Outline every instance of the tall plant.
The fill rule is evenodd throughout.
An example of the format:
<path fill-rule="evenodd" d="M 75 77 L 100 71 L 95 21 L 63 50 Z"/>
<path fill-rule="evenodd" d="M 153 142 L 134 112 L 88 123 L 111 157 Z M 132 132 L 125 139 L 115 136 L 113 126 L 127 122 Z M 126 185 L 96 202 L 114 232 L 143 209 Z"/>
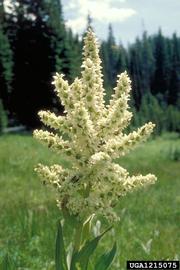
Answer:
<path fill-rule="evenodd" d="M 119 203 L 120 198 L 127 193 L 147 184 L 152 184 L 156 181 L 156 177 L 152 174 L 144 175 L 130 176 L 126 169 L 122 168 L 114 159 L 124 155 L 148 137 L 153 130 L 154 125 L 150 122 L 133 132 L 128 134 L 123 131 L 129 123 L 133 113 L 129 112 L 128 100 L 130 96 L 131 84 L 130 80 L 126 72 L 118 76 L 117 85 L 109 105 L 105 105 L 101 61 L 99 57 L 99 46 L 93 32 L 89 29 L 84 40 L 82 74 L 82 78 L 76 78 L 70 86 L 62 74 L 57 74 L 54 77 L 55 90 L 59 99 L 64 106 L 65 112 L 65 116 L 58 116 L 48 111 L 42 111 L 38 114 L 44 124 L 57 132 L 53 132 L 42 130 L 34 130 L 34 136 L 40 141 L 48 145 L 48 147 L 67 159 L 71 164 L 70 168 L 66 168 L 56 163 L 50 167 L 40 164 L 35 168 L 44 181 L 53 185 L 57 191 L 57 199 L 58 205 L 62 212 L 65 221 L 69 223 L 74 231 L 73 248 L 72 254 L 66 258 L 66 249 L 63 238 L 63 232 L 61 224 L 59 224 L 57 236 L 56 249 L 56 270 L 71 270 L 75 269 L 88 270 L 90 258 L 97 246 L 99 241 L 110 228 L 93 238 L 91 236 L 91 227 L 92 219 L 96 217 L 105 217 L 109 224 L 113 225 L 119 218 L 114 207 Z M 100 270 L 108 269 L 112 261 L 116 251 L 115 243 L 110 251 L 100 256 L 93 269 Z"/>

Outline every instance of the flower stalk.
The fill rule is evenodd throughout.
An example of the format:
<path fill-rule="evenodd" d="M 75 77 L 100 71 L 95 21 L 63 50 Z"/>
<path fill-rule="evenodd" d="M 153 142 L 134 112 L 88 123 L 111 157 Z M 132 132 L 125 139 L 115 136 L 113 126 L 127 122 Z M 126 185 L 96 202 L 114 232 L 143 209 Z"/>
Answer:
<path fill-rule="evenodd" d="M 110 101 L 109 105 L 105 105 L 104 97 L 105 93 L 103 86 L 103 77 L 101 64 L 101 60 L 99 56 L 99 45 L 95 36 L 91 29 L 89 29 L 84 40 L 82 71 L 81 78 L 76 78 L 71 85 L 64 79 L 64 75 L 56 73 L 53 83 L 55 87 L 55 91 L 61 103 L 64 107 L 65 116 L 56 115 L 48 111 L 43 111 L 39 112 L 40 120 L 54 131 L 34 130 L 34 137 L 65 158 L 70 162 L 71 166 L 70 168 L 63 167 L 58 164 L 49 167 L 45 165 L 39 164 L 35 170 L 46 183 L 54 186 L 57 192 L 57 200 L 58 206 L 61 210 L 65 219 L 70 223 L 75 219 L 75 233 L 73 243 L 73 251 L 70 264 L 61 265 L 61 270 L 87 270 L 89 261 L 100 240 L 109 229 L 94 238 L 91 238 L 91 231 L 92 219 L 104 217 L 111 225 L 120 219 L 115 210 L 115 206 L 118 205 L 120 198 L 129 192 L 146 185 L 155 183 L 156 177 L 151 174 L 130 176 L 126 169 L 123 168 L 115 162 L 115 159 L 126 154 L 140 143 L 146 140 L 153 130 L 154 126 L 151 122 L 128 134 L 124 131 L 132 118 L 132 114 L 129 110 L 128 102 L 130 98 L 131 86 L 131 81 L 126 72 L 117 76 L 117 85 L 114 89 L 114 93 Z M 107 266 L 101 270 L 108 269 L 112 261 L 116 251 L 116 245 L 114 245 L 110 252 L 102 256 L 97 263 L 97 270 L 102 264 Z M 63 241 L 63 233 L 58 233 L 58 237 L 57 241 Z M 63 261 L 62 256 L 58 260 Z M 62 253 L 66 253 L 65 249 Z"/>

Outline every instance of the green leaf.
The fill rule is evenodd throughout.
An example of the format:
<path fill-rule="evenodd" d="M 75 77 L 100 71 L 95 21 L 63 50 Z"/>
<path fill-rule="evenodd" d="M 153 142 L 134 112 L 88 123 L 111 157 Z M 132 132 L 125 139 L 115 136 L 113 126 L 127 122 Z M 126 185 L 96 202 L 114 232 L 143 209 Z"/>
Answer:
<path fill-rule="evenodd" d="M 8 252 L 4 257 L 0 265 L 0 269 L 4 270 L 8 270 L 11 269 L 9 259 L 9 257 Z"/>
<path fill-rule="evenodd" d="M 104 234 L 108 232 L 112 227 L 110 227 L 101 234 L 95 238 L 90 241 L 87 241 L 84 246 L 80 249 L 80 251 L 75 253 L 72 258 L 71 265 L 71 266 L 70 270 L 76 270 L 79 269 L 75 266 L 80 266 L 83 270 L 87 270 L 88 265 L 91 254 L 92 255 L 96 248 L 100 240 L 104 235 Z"/>
<path fill-rule="evenodd" d="M 64 206 L 63 211 L 62 209 L 65 225 L 66 226 L 72 227 L 76 226 L 77 222 L 76 216 L 75 215 L 71 215 L 68 210 L 68 208 L 67 210 Z"/>
<path fill-rule="evenodd" d="M 90 235 L 91 223 L 94 217 L 94 214 L 90 215 L 92 216 L 88 216 L 90 217 L 84 222 L 82 230 L 82 239 L 83 243 L 82 244 L 84 244 L 84 242 L 88 239 Z"/>
<path fill-rule="evenodd" d="M 111 264 L 113 260 L 117 250 L 116 243 L 115 243 L 110 251 L 105 253 L 100 257 L 95 266 L 94 270 L 104 270 L 108 269 Z"/>
<path fill-rule="evenodd" d="M 55 258 L 55 260 L 56 270 L 68 270 L 66 260 L 65 250 L 64 246 L 63 235 L 62 227 L 60 222 L 58 222 L 58 227 L 56 241 Z"/>

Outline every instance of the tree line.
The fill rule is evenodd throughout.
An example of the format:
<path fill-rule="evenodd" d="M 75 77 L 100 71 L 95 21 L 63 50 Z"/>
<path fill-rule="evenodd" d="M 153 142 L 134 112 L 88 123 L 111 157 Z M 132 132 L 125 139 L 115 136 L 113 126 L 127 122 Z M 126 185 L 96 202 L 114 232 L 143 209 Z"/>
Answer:
<path fill-rule="evenodd" d="M 33 128 L 39 125 L 37 113 L 40 109 L 49 109 L 62 112 L 63 108 L 59 104 L 53 92 L 53 88 L 51 84 L 52 76 L 56 71 L 63 73 L 70 82 L 80 74 L 82 44 L 82 40 L 78 35 L 74 35 L 71 30 L 65 27 L 62 8 L 61 4 L 59 0 L 11 0 L 6 3 L 2 0 L 0 0 L 0 116 L 0 129 L 7 121 L 2 119 L 8 116 L 9 125 L 23 124 L 28 128 Z M 136 126 L 150 119 L 157 124 L 157 134 L 164 130 L 175 131 L 179 131 L 180 127 L 179 119 L 180 95 L 180 38 L 175 34 L 170 38 L 164 37 L 160 29 L 156 35 L 149 36 L 145 31 L 141 38 L 137 38 L 135 42 L 125 47 L 121 44 L 116 44 L 112 27 L 110 26 L 107 40 L 102 41 L 100 51 L 102 59 L 107 102 L 110 95 L 115 84 L 117 74 L 127 69 L 133 82 L 132 101 L 131 105 L 135 114 L 132 125 Z M 90 18 L 87 24 L 91 23 Z"/>
<path fill-rule="evenodd" d="M 164 37 L 160 29 L 155 35 L 148 36 L 147 32 L 144 32 L 141 38 L 137 38 L 135 42 L 126 48 L 121 44 L 117 45 L 114 38 L 112 28 L 110 25 L 108 39 L 102 42 L 101 49 L 101 53 L 103 61 L 103 66 L 105 77 L 105 82 L 107 89 L 111 89 L 115 85 L 116 75 L 126 70 L 128 71 L 132 80 L 132 106 L 134 113 L 133 126 L 137 126 L 147 121 L 151 120 L 156 123 L 156 133 L 159 133 L 163 131 L 180 131 L 180 51 L 180 39 L 175 33 L 170 37 Z M 112 93 L 110 90 L 108 96 Z"/>

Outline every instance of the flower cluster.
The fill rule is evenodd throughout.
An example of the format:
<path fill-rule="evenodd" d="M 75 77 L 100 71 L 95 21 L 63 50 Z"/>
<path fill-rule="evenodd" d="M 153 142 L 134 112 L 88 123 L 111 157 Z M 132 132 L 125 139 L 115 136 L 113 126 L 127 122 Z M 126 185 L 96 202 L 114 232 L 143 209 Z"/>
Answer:
<path fill-rule="evenodd" d="M 114 94 L 111 99 L 109 105 L 105 105 L 101 61 L 99 57 L 99 46 L 93 32 L 89 29 L 84 41 L 82 72 L 81 79 L 77 78 L 70 86 L 63 75 L 56 74 L 54 77 L 55 90 L 65 110 L 65 116 L 58 116 L 48 111 L 41 111 L 39 114 L 41 121 L 47 126 L 54 130 L 54 132 L 39 130 L 34 130 L 34 136 L 39 140 L 48 145 L 48 147 L 57 152 L 71 162 L 71 168 L 63 168 L 59 165 L 47 166 L 39 164 L 36 170 L 46 183 L 51 183 L 58 190 L 57 197 L 58 205 L 63 211 L 66 210 L 70 215 L 74 215 L 82 219 L 86 218 L 93 213 L 103 215 L 108 218 L 116 218 L 114 207 L 117 205 L 121 196 L 132 190 L 147 184 L 152 184 L 156 181 L 156 177 L 152 174 L 144 175 L 130 176 L 128 172 L 113 160 L 123 155 L 143 141 L 152 133 L 154 126 L 151 122 L 146 124 L 132 133 L 124 134 L 124 130 L 131 120 L 132 114 L 129 110 L 128 101 L 130 96 L 131 86 L 131 82 L 126 72 L 118 76 L 117 85 L 114 90 Z"/>

